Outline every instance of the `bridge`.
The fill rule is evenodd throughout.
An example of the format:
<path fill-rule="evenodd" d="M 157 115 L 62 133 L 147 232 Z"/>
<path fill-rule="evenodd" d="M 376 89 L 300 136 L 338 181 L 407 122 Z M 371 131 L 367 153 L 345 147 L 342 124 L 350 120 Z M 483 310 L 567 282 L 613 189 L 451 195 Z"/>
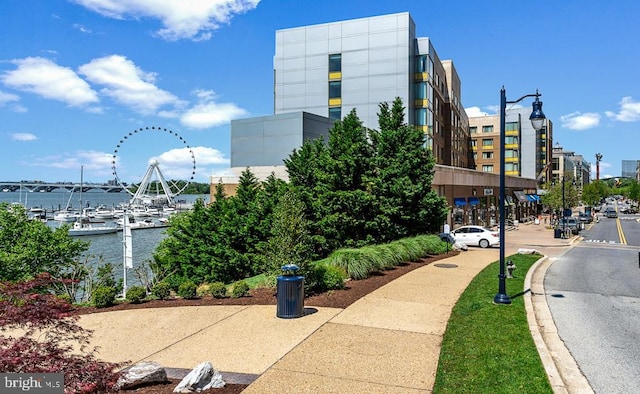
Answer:
<path fill-rule="evenodd" d="M 107 193 L 118 193 L 125 190 L 122 186 L 105 183 L 77 183 L 67 182 L 49 183 L 37 181 L 11 182 L 4 182 L 0 181 L 0 189 L 3 192 L 13 192 L 22 190 L 28 192 L 41 192 L 66 191 L 79 191 L 86 192 L 90 190 L 101 190 Z"/>

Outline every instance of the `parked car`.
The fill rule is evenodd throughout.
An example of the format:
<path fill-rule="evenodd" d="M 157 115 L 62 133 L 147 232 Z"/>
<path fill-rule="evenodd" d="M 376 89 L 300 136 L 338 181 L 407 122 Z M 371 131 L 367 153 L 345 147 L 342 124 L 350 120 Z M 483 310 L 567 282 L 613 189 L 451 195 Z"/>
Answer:
<path fill-rule="evenodd" d="M 468 225 L 457 228 L 450 233 L 454 238 L 456 242 L 469 246 L 479 246 L 482 248 L 487 248 L 499 244 L 499 232 L 485 227 L 474 225 Z"/>
<path fill-rule="evenodd" d="M 577 235 L 581 229 L 580 224 L 577 218 L 573 217 L 565 217 L 559 221 L 558 228 L 563 229 L 570 229 L 572 234 Z"/>
<path fill-rule="evenodd" d="M 586 213 L 582 212 L 580 212 L 578 216 L 578 220 L 581 222 L 586 223 L 592 223 L 593 219 L 594 218 L 590 215 Z"/>

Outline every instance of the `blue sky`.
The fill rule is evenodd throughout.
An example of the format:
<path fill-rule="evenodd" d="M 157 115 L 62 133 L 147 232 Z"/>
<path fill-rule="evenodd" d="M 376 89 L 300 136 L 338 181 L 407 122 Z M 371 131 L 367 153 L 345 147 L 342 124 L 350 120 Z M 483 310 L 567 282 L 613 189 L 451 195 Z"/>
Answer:
<path fill-rule="evenodd" d="M 170 178 L 190 174 L 190 165 L 184 153 L 187 143 L 196 156 L 196 181 L 208 182 L 210 175 L 224 173 L 229 167 L 230 119 L 273 114 L 273 60 L 276 30 L 293 27 L 399 12 L 410 12 L 416 24 L 418 37 L 430 37 L 440 58 L 453 60 L 462 81 L 462 102 L 470 114 L 496 113 L 501 85 L 506 87 L 508 101 L 540 90 L 544 113 L 554 122 L 554 142 L 590 160 L 595 178 L 595 153 L 601 153 L 600 177 L 620 176 L 621 160 L 640 160 L 639 142 L 640 112 L 640 53 L 638 49 L 640 4 L 635 0 L 597 1 L 589 0 L 493 1 L 261 0 L 2 0 L 0 4 L 0 180 L 79 181 L 82 166 L 85 181 L 101 182 L 112 179 L 111 160 L 117 148 L 117 172 L 122 181 L 139 182 L 151 158 L 157 158 L 165 175 Z M 163 127 L 175 133 L 145 131 L 132 135 L 118 148 L 119 141 L 131 131 L 153 126 Z"/>

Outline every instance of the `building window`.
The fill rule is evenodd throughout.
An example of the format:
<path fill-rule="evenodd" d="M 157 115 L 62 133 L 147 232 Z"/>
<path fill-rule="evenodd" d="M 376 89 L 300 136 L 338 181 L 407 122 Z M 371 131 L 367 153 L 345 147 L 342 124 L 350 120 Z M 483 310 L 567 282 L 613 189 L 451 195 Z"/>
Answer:
<path fill-rule="evenodd" d="M 330 81 L 329 84 L 329 99 L 334 99 L 341 98 L 341 81 Z"/>
<path fill-rule="evenodd" d="M 415 84 L 415 98 L 421 100 L 428 99 L 428 83 L 423 81 Z"/>
<path fill-rule="evenodd" d="M 505 150 L 505 158 L 518 158 L 519 156 L 519 151 L 517 150 Z"/>
<path fill-rule="evenodd" d="M 472 134 L 476 134 L 477 132 L 477 126 L 470 126 L 469 129 L 469 133 Z"/>
<path fill-rule="evenodd" d="M 489 133 L 493 132 L 493 125 L 488 125 L 490 126 L 482 126 L 482 132 L 485 133 Z"/>
<path fill-rule="evenodd" d="M 492 148 L 493 146 L 493 139 L 483 139 L 482 142 L 482 147 L 485 148 Z"/>
<path fill-rule="evenodd" d="M 482 165 L 482 171 L 485 172 L 494 172 L 494 166 L 492 164 Z"/>
<path fill-rule="evenodd" d="M 518 163 L 505 163 L 505 172 L 508 172 L 515 173 L 519 171 L 519 167 Z"/>
<path fill-rule="evenodd" d="M 471 147 L 473 148 L 477 147 L 477 140 L 471 140 Z"/>
<path fill-rule="evenodd" d="M 341 72 L 341 54 L 331 54 L 333 55 L 329 55 L 329 71 L 330 73 L 337 72 Z"/>
<path fill-rule="evenodd" d="M 340 120 L 341 118 L 341 107 L 332 107 L 330 108 L 329 109 L 329 118 L 332 120 Z"/>
<path fill-rule="evenodd" d="M 505 131 L 518 131 L 519 129 L 519 122 L 509 122 L 505 123 Z"/>
<path fill-rule="evenodd" d="M 505 136 L 505 144 L 507 145 L 511 145 L 518 144 L 518 137 L 516 136 Z"/>
<path fill-rule="evenodd" d="M 493 159 L 494 155 L 492 151 L 488 152 L 483 152 L 482 154 L 482 158 L 485 159 Z"/>

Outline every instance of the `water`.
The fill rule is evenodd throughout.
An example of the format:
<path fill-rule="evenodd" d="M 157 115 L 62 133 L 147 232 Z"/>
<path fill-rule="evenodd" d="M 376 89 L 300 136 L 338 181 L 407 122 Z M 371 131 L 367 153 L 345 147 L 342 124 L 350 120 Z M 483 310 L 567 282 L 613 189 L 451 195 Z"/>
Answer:
<path fill-rule="evenodd" d="M 53 212 L 69 206 L 76 209 L 80 209 L 79 193 L 73 193 L 66 191 L 55 191 L 53 192 L 0 192 L 0 202 L 17 203 L 22 203 L 29 209 L 35 207 L 45 209 L 49 217 L 53 217 Z M 99 256 L 104 263 L 111 263 L 115 267 L 114 274 L 117 280 L 123 277 L 123 232 L 108 234 L 76 237 L 80 240 L 91 242 L 87 255 L 90 256 L 90 261 L 96 264 L 100 263 Z M 153 253 L 158 245 L 166 236 L 166 228 L 150 228 L 132 230 L 133 264 L 134 268 L 127 271 L 127 286 L 141 284 L 134 273 L 135 269 L 152 259 Z M 82 207 L 104 205 L 110 208 L 122 203 L 129 203 L 130 194 L 124 193 L 86 192 L 82 194 Z M 190 205 L 198 199 L 209 200 L 209 195 L 182 195 L 177 198 L 185 201 L 185 205 Z M 53 227 L 60 226 L 58 222 L 50 220 L 46 223 Z"/>

